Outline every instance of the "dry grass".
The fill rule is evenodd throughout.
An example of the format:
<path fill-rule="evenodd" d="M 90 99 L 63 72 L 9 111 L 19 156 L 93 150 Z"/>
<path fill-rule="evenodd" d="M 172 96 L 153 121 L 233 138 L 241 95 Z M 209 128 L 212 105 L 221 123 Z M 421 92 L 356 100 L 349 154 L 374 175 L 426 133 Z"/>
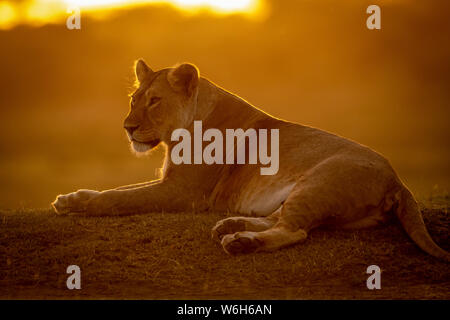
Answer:
<path fill-rule="evenodd" d="M 409 239 L 397 223 L 381 228 L 352 232 L 315 230 L 304 244 L 281 250 L 277 252 L 234 257 L 227 256 L 221 248 L 210 239 L 210 228 L 224 215 L 213 213 L 189 213 L 179 214 L 157 213 L 124 217 L 93 218 L 72 216 L 58 218 L 48 210 L 21 210 L 0 212 L 0 299 L 22 298 L 93 299 L 102 298 L 175 299 L 242 299 L 431 299 L 450 299 L 450 277 L 447 264 L 437 261 L 420 251 Z M 450 249 L 448 233 L 450 219 L 447 212 L 450 205 L 450 197 L 436 197 L 423 208 L 424 217 L 430 232 L 438 243 L 446 249 Z M 366 267 L 372 264 L 378 264 L 382 270 L 382 289 L 371 291 L 366 288 Z M 82 290 L 66 290 L 66 267 L 72 264 L 80 265 L 82 274 Z"/>

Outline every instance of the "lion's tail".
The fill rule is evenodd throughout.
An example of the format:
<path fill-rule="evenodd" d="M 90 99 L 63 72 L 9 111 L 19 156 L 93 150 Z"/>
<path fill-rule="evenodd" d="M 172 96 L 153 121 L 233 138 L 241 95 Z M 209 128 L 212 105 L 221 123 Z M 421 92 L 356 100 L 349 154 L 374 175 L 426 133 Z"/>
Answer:
<path fill-rule="evenodd" d="M 422 250 L 435 257 L 445 261 L 450 262 L 450 254 L 438 246 L 431 238 L 427 230 L 417 203 L 410 191 L 405 186 L 400 192 L 399 206 L 396 211 L 396 214 L 408 235 Z"/>

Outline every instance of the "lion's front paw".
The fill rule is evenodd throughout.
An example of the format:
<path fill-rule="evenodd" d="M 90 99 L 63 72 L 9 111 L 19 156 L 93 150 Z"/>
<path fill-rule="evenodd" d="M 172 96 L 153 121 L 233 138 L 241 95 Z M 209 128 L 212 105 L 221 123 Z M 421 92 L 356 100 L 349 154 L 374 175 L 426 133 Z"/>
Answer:
<path fill-rule="evenodd" d="M 65 214 L 73 212 L 75 213 L 80 212 L 85 212 L 87 207 L 87 203 L 101 192 L 90 190 L 83 189 L 65 195 L 61 195 L 57 196 L 56 200 L 51 204 L 57 214 Z"/>

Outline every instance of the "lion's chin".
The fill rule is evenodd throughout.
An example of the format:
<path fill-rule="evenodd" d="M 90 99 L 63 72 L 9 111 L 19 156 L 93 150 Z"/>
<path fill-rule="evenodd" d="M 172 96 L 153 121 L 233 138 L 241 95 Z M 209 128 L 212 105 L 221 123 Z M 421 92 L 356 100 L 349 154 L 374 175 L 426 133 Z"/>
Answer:
<path fill-rule="evenodd" d="M 135 140 L 133 140 L 131 141 L 132 149 L 137 153 L 144 153 L 156 147 L 160 142 L 160 140 L 156 139 L 145 143 L 139 142 Z"/>

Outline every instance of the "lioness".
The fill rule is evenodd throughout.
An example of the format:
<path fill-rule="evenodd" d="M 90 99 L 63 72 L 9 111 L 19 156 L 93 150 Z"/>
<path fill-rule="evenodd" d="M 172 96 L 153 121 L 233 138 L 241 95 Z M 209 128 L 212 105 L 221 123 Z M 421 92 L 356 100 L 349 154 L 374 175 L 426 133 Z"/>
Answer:
<path fill-rule="evenodd" d="M 342 228 L 363 228 L 377 225 L 396 215 L 411 238 L 423 250 L 438 258 L 449 260 L 449 254 L 434 243 L 427 231 L 417 204 L 412 194 L 400 180 L 387 160 L 375 151 L 357 143 L 321 130 L 275 118 L 254 107 L 243 99 L 221 88 L 199 75 L 198 69 L 193 64 L 182 64 L 176 67 L 153 72 L 143 60 L 137 60 L 135 71 L 138 87 L 131 97 L 131 108 L 123 124 L 133 149 L 138 153 L 144 153 L 160 144 L 166 145 L 167 153 L 160 180 L 103 191 L 80 190 L 66 195 L 59 195 L 52 204 L 57 214 L 76 212 L 92 216 L 103 215 L 122 215 L 161 211 L 211 210 L 235 213 L 239 217 L 232 217 L 219 221 L 212 230 L 212 238 L 219 241 L 227 253 L 234 254 L 273 250 L 304 241 L 311 229 L 325 225 L 330 225 Z M 174 164 L 169 156 L 175 144 L 171 139 L 172 131 L 183 127 L 192 133 L 194 120 L 201 120 L 204 128 L 216 128 L 224 132 L 228 128 L 279 129 L 279 171 L 273 175 L 260 175 L 259 166 L 246 164 L 223 165 L 219 164 Z"/>

